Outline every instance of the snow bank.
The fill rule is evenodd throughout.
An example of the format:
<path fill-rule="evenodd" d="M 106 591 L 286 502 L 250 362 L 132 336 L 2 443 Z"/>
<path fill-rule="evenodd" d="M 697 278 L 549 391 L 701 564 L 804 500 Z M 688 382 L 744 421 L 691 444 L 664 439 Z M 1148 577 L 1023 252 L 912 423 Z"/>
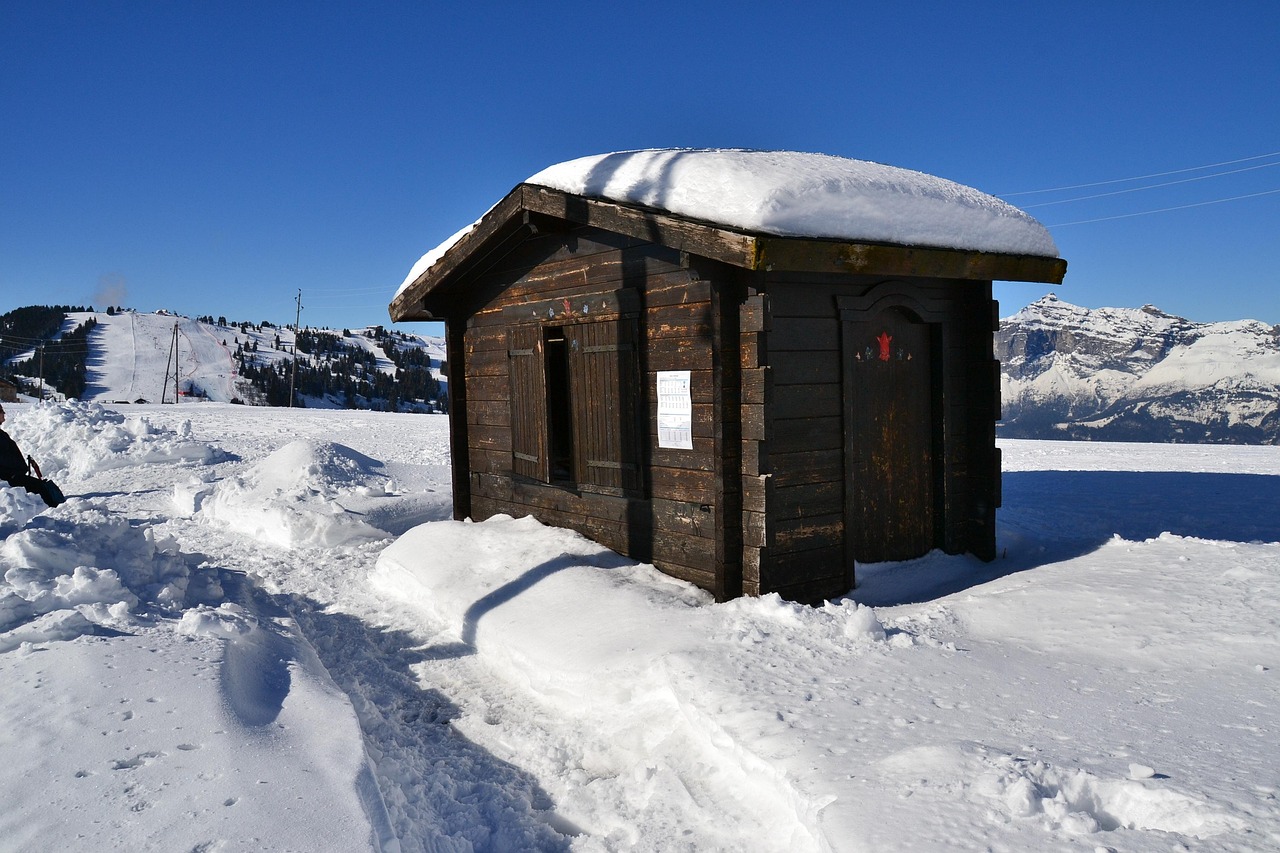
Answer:
<path fill-rule="evenodd" d="M 296 440 L 284 446 L 231 479 L 208 488 L 198 480 L 175 486 L 174 501 L 179 511 L 219 523 L 242 534 L 282 548 L 292 548 L 304 545 L 330 547 L 382 537 L 386 534 L 354 516 L 340 501 L 353 496 L 370 497 L 386 494 L 386 478 L 374 473 L 382 464 L 340 444 Z"/>
<path fill-rule="evenodd" d="M 1276 587 L 1262 572 L 1275 546 L 1216 543 L 1166 536 L 1143 544 L 1113 540 L 1086 565 L 1041 566 L 1034 584 L 1016 573 L 965 593 L 917 606 L 873 610 L 848 597 L 813 609 L 769 596 L 714 605 L 705 593 L 622 559 L 577 534 L 499 515 L 482 523 L 442 522 L 416 527 L 383 551 L 370 578 L 376 591 L 445 627 L 424 650 L 436 679 L 472 659 L 487 685 L 454 725 L 478 742 L 512 751 L 548 784 L 561 815 L 604 849 L 629 849 L 688 830 L 707 849 L 813 849 L 978 848 L 997 835 L 1013 849 L 1071 849 L 1080 836 L 1141 850 L 1150 838 L 1214 839 L 1247 830 L 1249 823 L 1209 780 L 1220 757 L 1185 753 L 1176 734 L 1131 735 L 1111 706 L 1117 694 L 1158 707 L 1176 680 L 1195 685 L 1212 670 L 1215 687 L 1178 687 L 1187 703 L 1231 713 L 1231 696 L 1258 690 L 1278 653 L 1276 607 L 1259 605 Z M 933 554 L 916 565 L 865 567 L 873 578 L 904 572 L 975 574 L 975 562 Z M 1050 745 L 1058 728 L 1089 731 L 1090 752 Z M 1160 578 L 1162 606 L 1143 605 L 1154 573 Z M 1240 661 L 1206 654 L 1206 643 L 1227 645 Z M 1261 738 L 1266 725 L 1240 723 Z"/>
<path fill-rule="evenodd" d="M 429 655 L 480 656 L 502 682 L 515 686 L 521 701 L 532 700 L 566 723 L 583 754 L 574 756 L 560 740 L 541 742 L 547 762 L 569 761 L 569 776 L 594 791 L 559 790 L 561 814 L 606 840 L 606 847 L 632 847 L 647 838 L 674 837 L 669 812 L 645 813 L 644 798 L 666 799 L 673 790 L 688 790 L 688 822 L 705 830 L 720 822 L 713 847 L 743 844 L 761 849 L 822 850 L 825 842 L 814 831 L 817 813 L 831 800 L 830 792 L 810 791 L 760 754 L 756 736 L 777 726 L 776 708 L 751 696 L 756 656 L 778 663 L 774 654 L 806 661 L 837 648 L 846 659 L 887 643 L 884 629 L 871 610 L 848 600 L 814 609 L 769 596 L 713 607 L 709 594 L 625 559 L 572 532 L 544 526 L 532 518 L 497 516 L 483 523 L 442 522 L 416 527 L 382 552 L 371 579 L 377 591 L 427 611 L 451 629 Z M 602 795 L 611 802 L 639 779 L 645 795 L 628 803 L 621 816 L 591 802 Z M 608 602 L 608 607 L 583 606 L 587 601 Z"/>
<path fill-rule="evenodd" d="M 1047 230 L 1031 216 L 1000 199 L 943 178 L 883 164 L 813 153 L 727 149 L 655 149 L 589 156 L 550 166 L 525 181 L 572 194 L 646 206 L 733 228 L 776 235 L 862 241 L 1050 257 L 1058 257 L 1057 247 Z M 475 226 L 465 227 L 419 259 L 397 291 L 399 295 Z"/>
<path fill-rule="evenodd" d="M 211 565 L 207 557 L 182 553 L 163 512 L 132 515 L 127 508 L 168 493 L 167 485 L 183 470 L 200 482 L 217 478 L 212 469 L 233 458 L 206 442 L 192 440 L 189 420 L 167 429 L 142 418 L 126 419 L 94 404 L 13 406 L 11 425 L 19 445 L 45 461 L 46 472 L 64 478 L 72 499 L 53 510 L 36 504 L 20 490 L 0 489 L 0 681 L 0 717 L 8 734 L 0 784 L 7 805 L 0 821 L 1 849 L 86 849 L 91 826 L 93 847 L 120 849 L 356 849 L 400 850 L 367 759 L 355 712 L 293 621 L 245 581 L 245 573 Z M 275 484 L 352 482 L 373 466 L 371 460 L 351 453 L 309 463 L 294 453 L 263 464 Z M 89 482 L 101 488 L 85 497 Z"/>
<path fill-rule="evenodd" d="M 145 464 L 182 463 L 209 464 L 227 459 L 225 453 L 207 443 L 192 439 L 190 421 L 183 421 L 176 431 L 155 426 L 144 416 L 127 418 L 96 403 L 42 403 L 18 409 L 4 426 L 24 452 L 35 458 L 45 476 L 55 480 L 67 475 L 84 477 L 94 472 Z"/>
<path fill-rule="evenodd" d="M 0 489 L 0 565 L 4 579 L 0 586 L 0 647 L 35 641 L 40 636 L 67 638 L 73 633 L 93 633 L 98 625 L 118 629 L 135 623 L 132 613 L 140 604 L 166 611 L 182 607 L 190 592 L 198 599 L 209 590 L 203 578 L 192 585 L 191 572 L 175 541 L 110 510 L 104 500 L 78 498 L 70 488 L 71 500 L 54 510 L 47 510 L 39 499 L 17 489 Z M 202 464 L 225 458 L 223 451 L 191 439 L 189 421 L 177 431 L 154 426 L 144 418 L 127 419 L 98 405 L 71 402 L 18 407 L 6 425 L 21 448 L 38 460 L 46 477 L 91 479 L 106 472 L 144 464 Z"/>

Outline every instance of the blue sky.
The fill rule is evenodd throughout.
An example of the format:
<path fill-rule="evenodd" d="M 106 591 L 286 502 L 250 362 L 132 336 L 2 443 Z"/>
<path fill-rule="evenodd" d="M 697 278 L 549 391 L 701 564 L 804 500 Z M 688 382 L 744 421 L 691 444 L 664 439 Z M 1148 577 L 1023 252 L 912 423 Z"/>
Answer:
<path fill-rule="evenodd" d="M 1090 307 L 1155 305 L 1196 320 L 1255 318 L 1280 324 L 1280 4 L 1273 2 L 780 3 L 278 2 L 76 2 L 0 0 L 0 309 L 35 303 L 114 304 L 289 323 L 301 288 L 304 324 L 338 327 L 387 322 L 386 304 L 415 260 L 543 166 L 589 154 L 646 147 L 739 147 L 814 151 L 888 163 L 936 174 L 1005 197 L 1048 225 L 1070 267 L 1061 297 Z M 997 285 L 1004 314 L 1043 295 L 1044 284 Z M 1158 174 L 1163 176 L 1049 193 L 1023 193 Z M 1045 206 L 1041 204 L 1120 190 L 1124 193 Z"/>

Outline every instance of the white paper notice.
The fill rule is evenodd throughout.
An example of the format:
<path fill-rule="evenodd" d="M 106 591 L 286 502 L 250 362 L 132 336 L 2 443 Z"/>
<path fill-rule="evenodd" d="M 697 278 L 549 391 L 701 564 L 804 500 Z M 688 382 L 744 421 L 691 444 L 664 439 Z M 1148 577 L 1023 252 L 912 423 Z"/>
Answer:
<path fill-rule="evenodd" d="M 692 449 L 692 408 L 690 384 L 690 371 L 657 371 L 658 410 L 657 414 L 658 444 L 659 448 Z"/>

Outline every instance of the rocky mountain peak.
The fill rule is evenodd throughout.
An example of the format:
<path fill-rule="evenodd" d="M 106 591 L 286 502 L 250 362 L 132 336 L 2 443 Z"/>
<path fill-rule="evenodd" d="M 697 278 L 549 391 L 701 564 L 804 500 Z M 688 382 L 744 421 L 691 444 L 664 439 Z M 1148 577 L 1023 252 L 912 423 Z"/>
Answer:
<path fill-rule="evenodd" d="M 1050 294 L 1002 321 L 996 336 L 996 355 L 1002 361 L 1004 420 L 1001 431 L 1004 435 L 1162 441 L 1214 441 L 1248 443 L 1280 443 L 1280 337 L 1273 328 L 1256 321 L 1201 323 L 1167 313 L 1150 304 L 1137 308 L 1082 308 Z"/>

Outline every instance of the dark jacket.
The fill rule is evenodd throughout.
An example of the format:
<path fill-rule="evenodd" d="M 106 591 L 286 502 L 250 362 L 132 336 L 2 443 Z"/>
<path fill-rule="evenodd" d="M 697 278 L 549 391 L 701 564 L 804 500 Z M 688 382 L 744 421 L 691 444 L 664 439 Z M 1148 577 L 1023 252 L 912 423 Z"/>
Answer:
<path fill-rule="evenodd" d="M 4 430 L 0 428 L 0 479 L 8 479 L 17 475 L 27 474 L 28 465 L 25 457 L 14 441 Z"/>

